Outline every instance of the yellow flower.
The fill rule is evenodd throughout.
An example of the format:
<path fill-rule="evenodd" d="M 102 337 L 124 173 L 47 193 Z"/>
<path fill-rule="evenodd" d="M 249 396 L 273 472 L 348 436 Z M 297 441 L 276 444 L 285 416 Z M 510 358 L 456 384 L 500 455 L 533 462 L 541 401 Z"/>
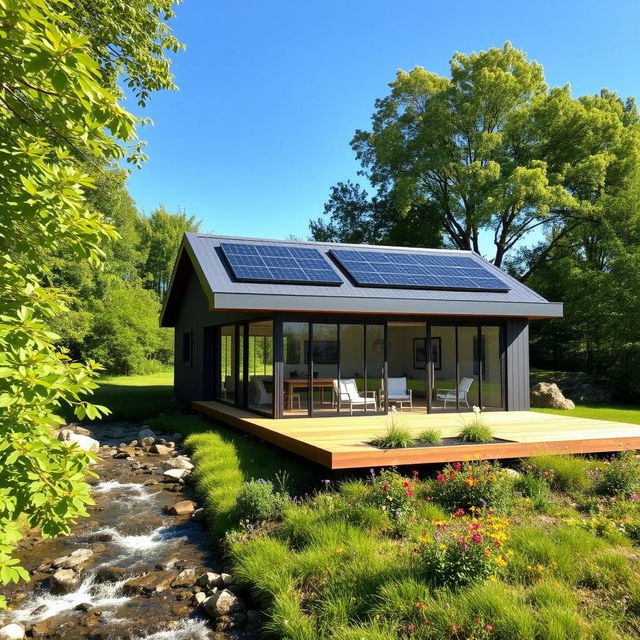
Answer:
<path fill-rule="evenodd" d="M 344 546 L 338 546 L 335 550 L 335 552 L 339 554 L 344 552 L 345 550 Z"/>

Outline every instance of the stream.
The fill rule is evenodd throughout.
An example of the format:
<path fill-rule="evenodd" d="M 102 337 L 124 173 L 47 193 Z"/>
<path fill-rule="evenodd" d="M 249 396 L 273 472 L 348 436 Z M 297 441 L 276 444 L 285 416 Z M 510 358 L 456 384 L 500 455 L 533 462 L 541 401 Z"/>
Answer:
<path fill-rule="evenodd" d="M 176 454 L 161 455 L 139 448 L 133 457 L 125 457 L 114 447 L 137 438 L 140 425 L 117 424 L 91 428 L 92 436 L 101 442 L 101 460 L 93 468 L 100 476 L 94 483 L 92 494 L 96 504 L 90 508 L 90 518 L 80 519 L 70 536 L 44 541 L 32 534 L 26 536 L 19 552 L 23 565 L 31 574 L 31 582 L 3 587 L 10 609 L 0 613 L 0 627 L 12 623 L 24 625 L 27 637 L 72 640 L 170 640 L 251 638 L 256 636 L 245 626 L 248 616 L 258 617 L 258 612 L 241 612 L 215 619 L 203 612 L 202 600 L 218 591 L 196 577 L 211 572 L 225 578 L 224 587 L 234 594 L 241 592 L 222 571 L 221 562 L 211 554 L 202 524 L 190 515 L 168 515 L 165 508 L 190 497 L 184 484 L 167 481 L 161 464 Z M 80 573 L 74 588 L 65 594 L 55 585 L 53 561 L 75 552 L 90 556 Z M 144 576 L 149 582 L 134 581 Z"/>

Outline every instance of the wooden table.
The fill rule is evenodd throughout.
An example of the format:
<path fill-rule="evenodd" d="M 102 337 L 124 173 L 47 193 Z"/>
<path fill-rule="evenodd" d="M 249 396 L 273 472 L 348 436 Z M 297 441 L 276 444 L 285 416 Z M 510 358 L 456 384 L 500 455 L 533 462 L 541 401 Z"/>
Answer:
<path fill-rule="evenodd" d="M 299 377 L 301 378 L 293 378 L 289 377 L 284 379 L 284 390 L 288 397 L 287 404 L 288 411 L 293 409 L 293 392 L 295 388 L 308 390 L 309 378 Z M 321 378 L 320 377 L 311 379 L 314 390 L 316 388 L 320 389 L 320 404 L 324 404 L 324 389 L 329 388 L 333 390 L 333 378 Z"/>

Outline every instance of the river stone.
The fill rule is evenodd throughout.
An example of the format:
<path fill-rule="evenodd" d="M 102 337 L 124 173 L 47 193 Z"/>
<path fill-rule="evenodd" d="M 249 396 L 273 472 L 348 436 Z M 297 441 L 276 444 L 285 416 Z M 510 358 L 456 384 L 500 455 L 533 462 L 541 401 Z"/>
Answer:
<path fill-rule="evenodd" d="M 80 426 L 76 426 L 74 429 L 75 433 L 79 434 L 80 435 L 90 436 L 92 435 L 90 430 L 86 428 Z"/>
<path fill-rule="evenodd" d="M 202 574 L 197 578 L 196 583 L 199 587 L 208 588 L 224 586 L 221 578 L 220 574 L 213 572 L 207 572 Z"/>
<path fill-rule="evenodd" d="M 19 624 L 13 623 L 0 628 L 0 640 L 22 640 L 25 636 L 25 628 Z"/>
<path fill-rule="evenodd" d="M 137 438 L 139 441 L 146 437 L 151 437 L 155 439 L 156 435 L 154 431 L 153 431 L 147 426 L 143 426 L 143 427 L 139 432 Z"/>
<path fill-rule="evenodd" d="M 66 429 L 62 429 L 58 435 L 58 439 L 65 442 L 75 444 L 81 449 L 85 451 L 99 452 L 100 448 L 100 442 L 88 436 L 75 433 L 73 431 Z"/>
<path fill-rule="evenodd" d="M 230 574 L 226 573 L 222 572 L 224 573 L 221 573 L 221 577 L 223 585 L 227 586 L 225 585 L 233 584 L 234 581 L 232 576 Z"/>
<path fill-rule="evenodd" d="M 51 593 L 57 595 L 70 593 L 77 589 L 80 582 L 80 578 L 78 574 L 71 569 L 58 569 L 51 578 L 50 587 Z"/>
<path fill-rule="evenodd" d="M 208 616 L 213 619 L 223 616 L 228 616 L 234 613 L 244 610 L 244 605 L 238 597 L 229 590 L 224 589 L 212 595 L 203 602 L 203 609 Z"/>
<path fill-rule="evenodd" d="M 554 383 L 539 382 L 531 390 L 531 407 L 571 410 L 576 407 L 572 400 L 565 398 L 558 386 Z"/>
<path fill-rule="evenodd" d="M 168 506 L 166 510 L 168 514 L 173 515 L 188 515 L 193 513 L 197 507 L 196 503 L 190 500 L 182 500 L 171 506 Z"/>
<path fill-rule="evenodd" d="M 195 569 L 190 568 L 182 570 L 172 582 L 171 585 L 172 588 L 185 587 L 190 587 L 194 585 L 196 580 L 196 573 Z"/>
<path fill-rule="evenodd" d="M 151 446 L 150 451 L 157 454 L 162 455 L 167 455 L 171 453 L 172 449 L 169 447 L 165 445 L 156 443 Z"/>
<path fill-rule="evenodd" d="M 139 442 L 139 445 L 144 448 L 149 448 L 153 446 L 155 442 L 155 438 L 150 436 L 146 436 L 148 437 L 141 438 Z"/>
<path fill-rule="evenodd" d="M 110 566 L 104 566 L 99 568 L 96 574 L 96 582 L 103 582 L 116 583 L 121 581 L 129 575 L 129 571 L 124 567 Z"/>
<path fill-rule="evenodd" d="M 184 469 L 190 471 L 195 467 L 191 462 L 188 457 L 184 456 L 178 456 L 166 460 L 161 463 L 162 470 L 177 469 Z"/>
<path fill-rule="evenodd" d="M 77 569 L 89 559 L 93 555 L 93 551 L 90 549 L 77 549 L 69 555 L 55 559 L 52 563 L 52 567 L 55 569 Z"/>
<path fill-rule="evenodd" d="M 172 581 L 177 577 L 178 573 L 174 571 L 154 571 L 143 576 L 135 578 L 126 582 L 123 587 L 123 590 L 126 595 L 141 593 L 148 594 L 159 593 L 168 589 Z"/>
<path fill-rule="evenodd" d="M 198 592 L 194 594 L 193 598 L 193 602 L 195 606 L 199 606 L 200 605 L 207 599 L 207 595 L 203 592 Z"/>
<path fill-rule="evenodd" d="M 163 472 L 163 477 L 164 479 L 171 482 L 178 482 L 182 479 L 189 475 L 189 471 L 185 469 L 169 469 Z"/>

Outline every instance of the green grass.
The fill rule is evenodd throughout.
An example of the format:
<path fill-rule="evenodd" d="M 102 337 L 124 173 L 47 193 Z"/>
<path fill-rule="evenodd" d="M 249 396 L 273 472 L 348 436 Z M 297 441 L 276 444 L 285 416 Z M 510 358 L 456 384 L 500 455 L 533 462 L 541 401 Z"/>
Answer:
<path fill-rule="evenodd" d="M 89 398 L 94 403 L 108 407 L 112 413 L 107 420 L 131 420 L 136 421 L 143 420 L 174 409 L 173 400 L 173 370 L 164 370 L 157 373 L 147 375 L 131 376 L 103 377 L 99 381 L 99 386 Z M 65 418 L 69 420 L 75 420 L 71 411 L 65 411 Z"/>
<path fill-rule="evenodd" d="M 206 509 L 209 532 L 216 543 L 230 530 L 237 526 L 239 518 L 236 512 L 237 497 L 245 482 L 254 479 L 262 479 L 284 483 L 291 495 L 298 495 L 318 486 L 318 469 L 311 463 L 258 440 L 235 429 L 206 421 L 196 416 L 161 416 L 148 422 L 150 426 L 169 432 L 180 432 L 188 435 L 185 444 L 195 465 L 194 478 L 198 498 Z"/>
<path fill-rule="evenodd" d="M 410 430 L 401 424 L 396 424 L 392 422 L 387 426 L 385 431 L 382 435 L 372 439 L 369 443 L 374 446 L 387 449 L 388 448 L 405 448 L 413 444 L 415 440 Z"/>
<path fill-rule="evenodd" d="M 567 416 L 621 422 L 635 424 L 640 424 L 640 407 L 636 405 L 608 404 L 610 405 L 577 405 L 575 409 L 569 411 L 565 410 L 547 409 L 536 408 L 531 410 L 542 413 L 548 413 Z"/>

